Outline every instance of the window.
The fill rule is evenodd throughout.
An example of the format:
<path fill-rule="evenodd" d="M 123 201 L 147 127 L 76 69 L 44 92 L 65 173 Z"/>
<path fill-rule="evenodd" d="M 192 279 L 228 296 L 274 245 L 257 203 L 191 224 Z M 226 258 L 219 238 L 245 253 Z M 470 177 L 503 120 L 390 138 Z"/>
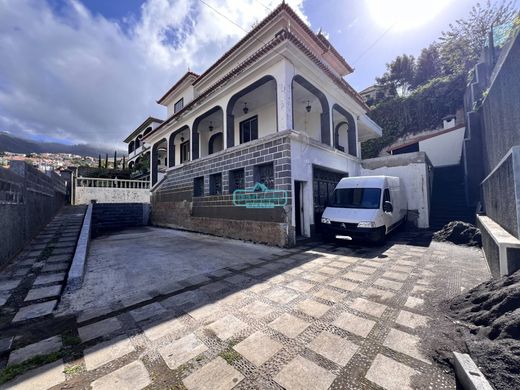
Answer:
<path fill-rule="evenodd" d="M 229 172 L 229 193 L 232 194 L 235 190 L 240 189 L 244 189 L 245 187 L 245 178 L 244 169 L 238 169 Z"/>
<path fill-rule="evenodd" d="M 384 203 L 384 202 L 389 201 L 387 202 L 391 202 L 391 199 L 389 189 L 385 189 L 383 195 L 383 205 Z"/>
<path fill-rule="evenodd" d="M 261 183 L 265 185 L 268 189 L 274 189 L 274 172 L 273 163 L 268 163 L 270 164 L 266 164 L 255 166 L 254 170 L 254 174 L 255 182 Z"/>
<path fill-rule="evenodd" d="M 332 202 L 331 207 L 362 209 L 379 209 L 380 203 L 381 189 L 377 188 L 341 188 L 335 190 L 332 196 Z"/>
<path fill-rule="evenodd" d="M 223 174 L 219 173 L 218 174 L 214 174 L 210 175 L 210 195 L 221 195 L 222 193 L 222 175 Z"/>
<path fill-rule="evenodd" d="M 200 197 L 204 195 L 204 178 L 203 176 L 201 177 L 194 178 L 193 195 L 195 197 Z"/>
<path fill-rule="evenodd" d="M 255 116 L 241 122 L 240 123 L 240 143 L 243 143 L 258 139 L 258 118 L 259 117 Z"/>
<path fill-rule="evenodd" d="M 177 101 L 174 105 L 174 114 L 181 110 L 183 107 L 183 98 L 181 98 L 181 99 Z"/>
<path fill-rule="evenodd" d="M 190 157 L 190 141 L 186 141 L 180 144 L 180 162 L 181 164 L 185 162 L 185 161 L 189 161 Z"/>

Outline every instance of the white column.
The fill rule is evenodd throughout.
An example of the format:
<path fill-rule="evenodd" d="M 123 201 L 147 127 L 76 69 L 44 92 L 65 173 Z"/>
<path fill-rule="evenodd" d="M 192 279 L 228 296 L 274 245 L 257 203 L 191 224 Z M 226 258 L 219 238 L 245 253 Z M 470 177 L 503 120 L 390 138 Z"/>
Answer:
<path fill-rule="evenodd" d="M 295 74 L 295 69 L 292 63 L 291 63 L 286 59 L 284 59 L 278 63 L 275 76 L 277 84 L 277 99 L 278 131 L 281 131 L 289 129 L 293 129 L 292 98 L 292 80 Z"/>

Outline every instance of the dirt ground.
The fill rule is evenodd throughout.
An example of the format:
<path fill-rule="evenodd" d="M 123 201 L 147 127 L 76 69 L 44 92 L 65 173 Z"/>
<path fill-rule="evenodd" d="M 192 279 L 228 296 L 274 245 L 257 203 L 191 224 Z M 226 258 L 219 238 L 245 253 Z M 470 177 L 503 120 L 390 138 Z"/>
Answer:
<path fill-rule="evenodd" d="M 520 270 L 510 276 L 488 281 L 455 298 L 451 302 L 451 308 L 453 317 L 463 322 L 463 326 L 459 327 L 459 332 L 468 349 L 470 354 L 484 374 L 496 389 L 520 389 Z"/>

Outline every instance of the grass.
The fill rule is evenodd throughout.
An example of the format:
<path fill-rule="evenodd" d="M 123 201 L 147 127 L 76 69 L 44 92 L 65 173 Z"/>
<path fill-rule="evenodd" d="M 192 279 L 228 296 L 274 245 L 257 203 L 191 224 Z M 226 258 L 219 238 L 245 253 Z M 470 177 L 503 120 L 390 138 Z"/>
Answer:
<path fill-rule="evenodd" d="M 238 342 L 237 340 L 229 340 L 227 349 L 220 353 L 219 356 L 220 356 L 229 364 L 231 364 L 241 358 L 241 355 L 233 349 L 233 345 L 234 346 L 239 343 Z"/>
<path fill-rule="evenodd" d="M 38 257 L 38 260 L 45 260 L 50 257 L 54 248 L 53 246 L 49 246 L 45 247 Z"/>
<path fill-rule="evenodd" d="M 83 369 L 81 365 L 73 365 L 64 369 L 64 373 L 70 375 L 72 375 L 80 372 L 84 370 Z"/>
<path fill-rule="evenodd" d="M 22 374 L 32 369 L 55 361 L 63 357 L 63 351 L 58 351 L 45 355 L 37 355 L 30 359 L 18 364 L 11 365 L 0 371 L 0 384 L 6 383 L 17 376 Z"/>
<path fill-rule="evenodd" d="M 81 344 L 81 339 L 77 336 L 67 333 L 62 335 L 63 344 L 66 346 L 73 346 Z"/>

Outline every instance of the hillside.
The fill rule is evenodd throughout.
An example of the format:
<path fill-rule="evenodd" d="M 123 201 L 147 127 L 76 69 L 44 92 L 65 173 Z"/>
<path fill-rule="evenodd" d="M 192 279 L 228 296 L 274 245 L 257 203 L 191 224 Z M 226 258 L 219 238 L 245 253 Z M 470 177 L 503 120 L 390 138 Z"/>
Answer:
<path fill-rule="evenodd" d="M 100 148 L 94 147 L 84 144 L 69 145 L 65 144 L 45 142 L 38 142 L 17 137 L 5 132 L 0 132 L 0 152 L 25 153 L 23 154 L 34 153 L 69 153 L 84 156 L 91 156 L 95 157 L 100 154 L 104 155 L 106 152 L 110 155 L 114 154 L 114 149 Z M 120 154 L 122 151 L 118 151 Z"/>

